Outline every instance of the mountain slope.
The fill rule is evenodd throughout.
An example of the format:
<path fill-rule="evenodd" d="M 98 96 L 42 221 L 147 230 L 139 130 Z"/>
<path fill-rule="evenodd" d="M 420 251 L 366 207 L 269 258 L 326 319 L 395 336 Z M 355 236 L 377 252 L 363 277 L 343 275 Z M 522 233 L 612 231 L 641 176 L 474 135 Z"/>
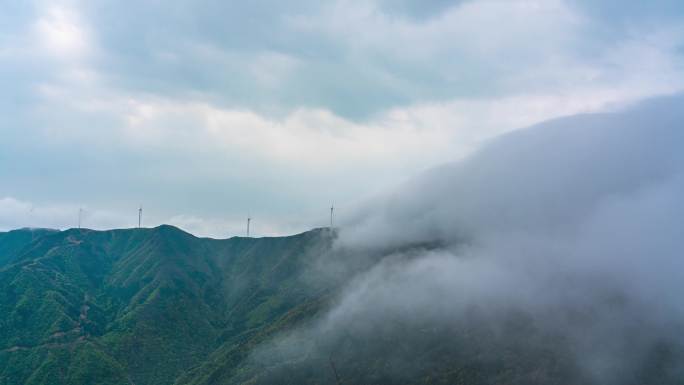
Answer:
<path fill-rule="evenodd" d="M 345 258 L 345 264 L 365 272 L 370 266 L 384 263 L 370 256 L 355 260 L 342 249 L 330 248 L 337 234 L 324 228 L 289 237 L 212 239 L 197 238 L 169 225 L 151 229 L 99 231 L 73 229 L 47 233 L 20 247 L 0 245 L 13 252 L 12 262 L 0 268 L 0 347 L 0 385 L 29 384 L 165 384 L 188 385 L 231 384 L 519 384 L 596 384 L 580 368 L 576 349 L 561 328 L 543 328 L 534 317 L 524 311 L 503 307 L 493 318 L 486 307 L 472 306 L 450 319 L 396 316 L 386 311 L 380 319 L 352 313 L 346 326 L 324 323 L 341 298 L 340 290 L 347 283 L 364 284 L 353 279 L 354 272 L 332 268 L 335 259 Z M 681 384 L 683 351 L 668 341 L 662 341 L 644 353 L 622 384 Z M 593 323 L 597 309 L 559 309 L 559 319 L 572 320 L 578 330 Z M 437 244 L 412 246 L 398 252 L 406 259 L 418 258 L 428 249 L 444 247 Z M 639 340 L 626 339 L 622 350 L 637 352 Z M 407 315 L 416 311 L 415 303 L 407 299 Z M 391 290 L 386 292 L 400 304 L 405 300 Z M 322 259 L 333 274 L 319 270 Z M 614 302 L 605 304 L 619 310 L 620 304 Z"/>
<path fill-rule="evenodd" d="M 327 230 L 317 230 L 291 237 L 273 238 L 234 238 L 226 240 L 200 239 L 170 226 L 163 226 L 153 229 L 98 231 L 73 229 L 41 237 L 26 247 L 17 261 L 0 271 L 0 308 L 7 316 L 0 323 L 0 384 L 85 383 L 106 383 L 169 384 L 186 369 L 198 364 L 225 341 L 247 331 L 257 330 L 303 300 L 309 293 L 298 278 L 311 254 L 324 250 L 330 245 L 331 235 Z"/>
<path fill-rule="evenodd" d="M 0 232 L 0 268 L 7 264 L 12 262 L 18 255 L 24 247 L 43 236 L 55 233 L 58 230 L 35 228 L 24 228 L 5 232 Z"/>

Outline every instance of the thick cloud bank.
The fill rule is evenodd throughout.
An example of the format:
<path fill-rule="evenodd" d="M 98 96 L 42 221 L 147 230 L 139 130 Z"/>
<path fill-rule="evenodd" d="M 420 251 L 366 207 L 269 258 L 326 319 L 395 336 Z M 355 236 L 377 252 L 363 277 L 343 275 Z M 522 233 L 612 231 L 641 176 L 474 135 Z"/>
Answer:
<path fill-rule="evenodd" d="M 392 194 L 371 202 L 343 227 L 337 246 L 347 255 L 373 256 L 380 262 L 354 278 L 333 308 L 312 326 L 282 338 L 275 347 L 260 354 L 292 361 L 292 357 L 310 357 L 313 352 L 343 356 L 345 341 L 357 341 L 348 352 L 376 354 L 389 363 L 390 376 L 421 368 L 420 344 L 435 344 L 418 332 L 440 330 L 439 344 L 461 344 L 450 352 L 452 359 L 498 359 L 513 350 L 513 357 L 528 357 L 535 362 L 537 372 L 551 377 L 511 377 L 531 383 L 554 383 L 553 377 L 565 379 L 560 383 L 628 383 L 666 381 L 682 376 L 681 367 L 671 363 L 684 341 L 683 259 L 684 218 L 684 96 L 652 100 L 616 113 L 575 116 L 548 122 L 494 140 L 469 159 L 428 172 Z M 567 359 L 563 371 L 535 358 L 550 354 Z M 367 346 L 384 338 L 395 347 L 389 351 L 375 350 Z M 341 357 L 339 367 L 355 362 Z M 493 345 L 493 352 L 473 345 Z M 474 353 L 461 358 L 453 351 Z M 408 344 L 408 352 L 401 353 L 402 342 Z M 493 333 L 462 332 L 487 329 Z M 443 365 L 459 365 L 452 360 Z M 517 367 L 525 368 L 522 358 Z"/>

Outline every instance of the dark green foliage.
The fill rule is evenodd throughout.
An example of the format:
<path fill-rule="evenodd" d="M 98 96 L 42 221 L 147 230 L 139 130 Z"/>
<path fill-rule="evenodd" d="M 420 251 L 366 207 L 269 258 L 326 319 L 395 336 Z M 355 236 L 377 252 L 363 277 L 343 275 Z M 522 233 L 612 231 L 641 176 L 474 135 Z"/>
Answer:
<path fill-rule="evenodd" d="M 324 314 L 337 296 L 337 288 L 349 278 L 350 271 L 342 269 L 334 277 L 313 275 L 311 267 L 324 256 L 331 259 L 330 248 L 335 234 L 324 228 L 289 237 L 216 240 L 197 238 L 169 225 L 156 228 L 104 231 L 80 230 L 0 233 L 0 249 L 6 262 L 0 271 L 0 385 L 31 384 L 165 384 L 188 385 L 231 384 L 336 384 L 335 371 L 343 384 L 569 385 L 594 383 L 578 368 L 576 351 L 563 334 L 537 328 L 533 319 L 518 311 L 502 312 L 493 326 L 477 308 L 446 322 L 395 319 L 390 316 L 364 328 L 362 333 L 334 329 L 322 335 L 300 331 L 314 329 L 318 315 Z M 684 353 L 664 340 L 647 353 L 641 364 L 623 384 L 684 384 L 681 364 Z M 286 335 L 296 352 L 280 356 L 271 348 Z M 373 260 L 357 261 L 348 265 L 367 267 Z"/>
<path fill-rule="evenodd" d="M 10 261 L 0 272 L 0 384 L 118 384 L 128 382 L 138 384 L 170 384 L 186 370 L 199 365 L 224 344 L 255 333 L 306 300 L 309 292 L 299 278 L 313 254 L 327 250 L 332 236 L 327 230 L 317 230 L 292 237 L 270 238 L 234 238 L 226 240 L 200 239 L 168 225 L 153 229 L 98 231 L 73 229 L 30 238 L 24 233 L 2 233 L 0 248 Z"/>
<path fill-rule="evenodd" d="M 19 257 L 23 249 L 34 241 L 45 235 L 56 233 L 58 230 L 46 229 L 33 229 L 26 228 L 5 232 L 0 232 L 0 269 L 12 262 Z"/>

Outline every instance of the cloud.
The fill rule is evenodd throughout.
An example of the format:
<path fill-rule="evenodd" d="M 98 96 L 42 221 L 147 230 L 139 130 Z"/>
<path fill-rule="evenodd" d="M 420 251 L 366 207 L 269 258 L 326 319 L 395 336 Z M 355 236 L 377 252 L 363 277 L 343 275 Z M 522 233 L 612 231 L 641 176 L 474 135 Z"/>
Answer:
<path fill-rule="evenodd" d="M 0 15 L 0 80 L 9 92 L 0 94 L 1 131 L 0 154 L 2 184 L 0 194 L 34 202 L 82 202 L 112 210 L 149 201 L 168 218 L 178 214 L 174 209 L 183 201 L 185 215 L 210 219 L 216 212 L 243 216 L 243 206 L 261 207 L 270 222 L 318 223 L 319 211 L 334 201 L 344 208 L 372 191 L 399 183 L 411 174 L 440 163 L 463 158 L 494 136 L 553 117 L 610 109 L 648 97 L 676 92 L 684 86 L 680 48 L 684 34 L 668 4 L 645 13 L 662 23 L 634 19 L 642 10 L 630 6 L 619 15 L 630 20 L 630 28 L 607 19 L 602 10 L 583 1 L 510 1 L 361 2 L 351 1 L 230 4 L 212 1 L 202 3 L 179 1 L 163 6 L 154 2 L 131 5 L 68 0 L 10 5 L 11 17 Z"/>
<path fill-rule="evenodd" d="M 684 120 L 680 106 L 684 98 L 680 95 L 646 102 L 608 114 L 579 115 L 551 121 L 497 138 L 463 161 L 431 170 L 391 193 L 368 203 L 342 227 L 337 249 L 345 261 L 379 261 L 368 268 L 351 268 L 358 272 L 328 312 L 312 323 L 256 350 L 254 361 L 277 373 L 279 368 L 303 368 L 322 364 L 315 357 L 336 356 L 339 371 L 353 377 L 353 365 L 382 358 L 391 372 L 378 368 L 374 375 L 402 376 L 428 372 L 433 364 L 427 351 L 451 351 L 449 358 L 463 356 L 450 365 L 484 364 L 488 358 L 485 351 L 507 352 L 536 361 L 536 348 L 559 360 L 557 366 L 571 371 L 561 377 L 568 383 L 617 384 L 655 376 L 666 382 L 676 378 L 682 367 L 665 364 L 654 372 L 649 360 L 665 345 L 673 353 L 684 346 L 679 330 L 684 324 L 684 308 L 676 293 L 681 292 L 681 237 L 684 184 L 684 157 L 679 149 L 684 137 L 679 127 Z M 529 374 L 520 366 L 509 380 L 536 381 L 552 369 L 539 361 Z M 435 330 L 436 340 L 420 330 Z M 406 342 L 411 353 L 404 354 L 401 340 Z M 385 351 L 387 341 L 394 341 L 395 348 Z M 425 352 L 418 350 L 422 343 L 431 346 Z M 411 368 L 407 374 L 392 368 Z"/>
<path fill-rule="evenodd" d="M 546 93 L 550 90 L 560 94 L 567 88 L 598 84 L 617 86 L 621 80 L 610 75 L 642 76 L 646 81 L 656 74 L 635 69 L 632 63 L 645 63 L 649 58 L 637 56 L 616 63 L 606 59 L 626 41 L 658 34 L 660 30 L 676 29 L 679 23 L 664 17 L 661 24 L 633 21 L 630 31 L 606 18 L 586 3 L 555 0 L 541 1 L 437 1 L 417 6 L 412 2 L 362 2 L 341 0 L 325 4 L 303 1 L 281 5 L 270 2 L 239 5 L 210 1 L 202 4 L 180 1 L 169 7 L 160 7 L 154 3 L 137 4 L 135 17 L 130 17 L 129 7 L 100 3 L 79 3 L 80 19 L 98 27 L 90 34 L 98 49 L 97 71 L 105 74 L 110 86 L 123 89 L 127 92 L 162 94 L 181 99 L 201 97 L 231 108 L 248 109 L 267 115 L 283 115 L 294 109 L 324 109 L 347 119 L 364 119 L 384 110 L 420 103 L 477 97 L 505 97 L 521 92 Z M 661 44 L 652 46 L 669 62 L 681 61 L 679 50 Z M 666 37 L 674 45 L 681 43 L 683 34 L 679 31 Z M 348 31 L 363 31 L 363 38 Z"/>
<path fill-rule="evenodd" d="M 214 231 L 200 230 L 200 234 L 223 234 L 226 228 L 211 219 L 219 212 L 232 217 L 245 215 L 243 207 L 250 207 L 269 223 L 282 222 L 280 228 L 301 230 L 326 223 L 317 219 L 333 200 L 344 210 L 354 201 L 446 159 L 464 158 L 487 140 L 527 125 L 558 116 L 615 108 L 642 97 L 643 91 L 625 84 L 622 89 L 592 89 L 564 95 L 534 94 L 496 99 L 468 100 L 437 104 L 429 103 L 391 110 L 363 123 L 347 120 L 326 110 L 298 109 L 282 118 L 269 118 L 248 110 L 230 109 L 202 101 L 182 102 L 167 98 L 114 94 L 98 88 L 99 79 L 88 77 L 77 89 L 47 83 L 41 87 L 43 101 L 39 113 L 30 118 L 33 126 L 22 135 L 4 142 L 4 157 L 15 166 L 0 171 L 6 179 L 22 180 L 20 184 L 4 186 L 4 194 L 31 200 L 58 199 L 80 202 L 112 211 L 142 203 L 165 213 L 168 219 L 178 214 L 177 201 L 187 201 L 184 213 L 218 224 Z M 39 195 L 46 185 L 53 185 L 49 198 Z M 279 191 L 277 199 L 264 194 L 268 190 Z M 83 98 L 82 88 L 90 89 L 94 92 Z M 666 92 L 669 88 L 655 88 L 651 92 Z M 40 178 L 26 178 L 40 172 Z"/>
<path fill-rule="evenodd" d="M 40 18 L 35 23 L 34 28 L 38 45 L 49 54 L 59 59 L 72 60 L 80 58 L 88 54 L 91 49 L 91 44 L 89 33 L 75 10 L 54 5 L 48 8 Z"/>

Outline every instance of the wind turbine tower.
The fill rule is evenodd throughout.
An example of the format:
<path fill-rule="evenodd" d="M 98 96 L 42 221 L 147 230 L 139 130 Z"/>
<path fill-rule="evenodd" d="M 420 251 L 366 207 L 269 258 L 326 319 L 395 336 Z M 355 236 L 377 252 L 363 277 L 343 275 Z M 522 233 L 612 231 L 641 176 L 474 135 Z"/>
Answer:
<path fill-rule="evenodd" d="M 334 205 L 331 204 L 330 211 L 330 227 L 332 230 L 333 226 L 333 221 L 334 209 Z"/>
<path fill-rule="evenodd" d="M 78 219 L 78 229 L 81 229 L 82 216 L 83 210 L 82 208 L 79 208 Z"/>
<path fill-rule="evenodd" d="M 250 235 L 250 227 L 251 219 L 252 219 L 250 215 L 248 213 L 247 222 L 247 229 L 246 234 L 248 238 Z"/>
<path fill-rule="evenodd" d="M 139 207 L 138 214 L 139 214 L 138 219 L 138 228 L 141 228 L 142 214 L 143 210 L 142 205 Z"/>

